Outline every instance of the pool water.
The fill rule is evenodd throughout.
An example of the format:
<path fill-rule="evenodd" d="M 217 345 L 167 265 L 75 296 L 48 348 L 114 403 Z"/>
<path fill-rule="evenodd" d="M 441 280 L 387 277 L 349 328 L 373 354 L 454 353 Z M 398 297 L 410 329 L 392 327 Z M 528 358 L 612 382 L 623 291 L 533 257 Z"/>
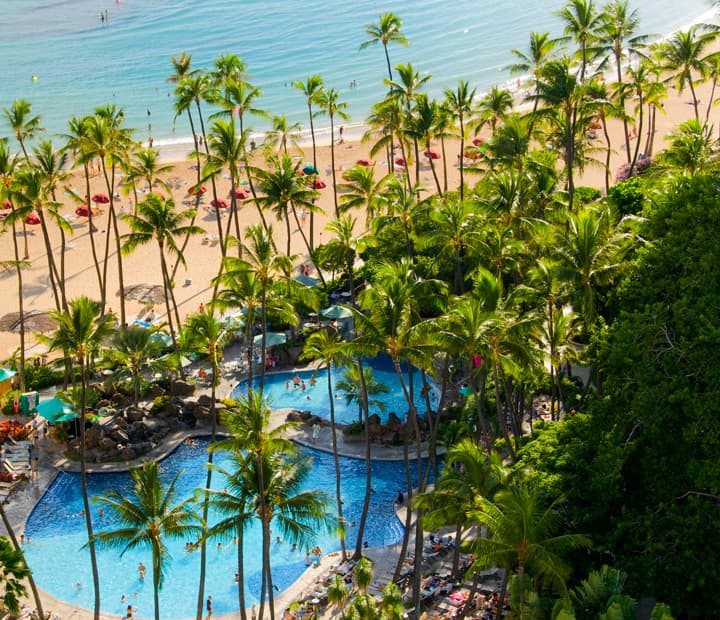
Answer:
<path fill-rule="evenodd" d="M 266 374 L 264 391 L 271 408 L 291 408 L 309 411 L 325 419 L 330 419 L 327 371 L 324 367 L 316 371 L 284 372 Z M 406 418 L 408 408 L 407 403 L 390 358 L 380 357 L 373 360 L 369 365 L 372 369 L 375 381 L 388 387 L 390 391 L 370 398 L 385 403 L 384 411 L 376 406 L 371 408 L 371 414 L 378 414 L 384 424 L 392 412 L 402 420 Z M 335 419 L 337 424 L 349 424 L 360 419 L 357 402 L 347 403 L 345 393 L 336 389 L 337 382 L 343 379 L 344 368 L 333 366 L 331 373 L 334 398 Z M 421 372 L 417 369 L 413 369 L 414 393 L 414 402 L 420 416 L 426 411 L 425 399 L 421 396 L 422 384 Z M 247 393 L 247 381 L 242 381 L 233 391 L 234 397 Z M 306 390 L 293 386 L 293 379 L 296 373 L 306 385 Z M 259 378 L 255 377 L 253 384 L 255 388 L 259 387 Z M 310 378 L 315 376 L 316 385 L 310 385 Z M 407 371 L 404 367 L 405 379 L 407 384 Z"/>
<path fill-rule="evenodd" d="M 84 517 L 80 516 L 82 498 L 79 474 L 60 473 L 33 510 L 26 525 L 25 534 L 31 541 L 25 545 L 26 558 L 39 586 L 52 595 L 71 604 L 91 609 L 94 603 L 89 553 L 81 548 L 87 541 Z M 122 614 L 129 603 L 137 608 L 137 617 L 149 618 L 153 613 L 150 551 L 129 551 L 121 557 L 120 550 L 101 549 L 97 551 L 103 613 Z M 372 546 L 392 544 L 402 537 L 403 527 L 395 515 L 392 501 L 400 489 L 406 489 L 403 463 L 378 461 L 372 464 L 373 492 L 364 538 Z M 200 552 L 185 553 L 185 540 L 166 541 L 172 558 L 160 598 L 160 613 L 163 618 L 190 618 L 195 616 Z M 237 555 L 235 546 L 229 543 L 219 550 L 213 542 L 208 545 L 206 595 L 212 595 L 216 614 L 237 611 L 238 597 L 234 576 L 237 570 Z M 208 440 L 204 439 L 191 446 L 182 445 L 162 462 L 164 480 L 168 483 L 179 470 L 179 498 L 184 498 L 205 484 Z M 343 457 L 341 461 L 344 510 L 349 525 L 346 531 L 347 547 L 353 549 L 358 529 L 352 524 L 359 521 L 363 503 L 365 465 L 363 460 Z M 293 552 L 289 544 L 272 542 L 273 581 L 281 591 L 292 584 L 305 569 L 304 554 L 301 550 Z M 254 523 L 245 534 L 244 555 L 246 594 L 249 607 L 259 597 L 261 572 L 260 528 Z M 313 456 L 313 467 L 304 487 L 326 491 L 331 499 L 330 511 L 334 513 L 334 468 L 332 455 L 303 447 L 302 454 Z M 91 498 L 112 489 L 129 494 L 133 486 L 128 473 L 90 474 L 88 480 Z M 339 542 L 335 535 L 319 532 L 317 542 L 325 554 L 339 549 Z M 100 531 L 119 527 L 109 515 L 99 516 L 93 506 L 94 526 Z M 137 568 L 140 560 L 149 568 L 145 581 L 139 579 Z M 223 488 L 222 475 L 213 474 L 213 488 Z M 221 466 L 228 461 L 220 452 L 214 461 Z"/>

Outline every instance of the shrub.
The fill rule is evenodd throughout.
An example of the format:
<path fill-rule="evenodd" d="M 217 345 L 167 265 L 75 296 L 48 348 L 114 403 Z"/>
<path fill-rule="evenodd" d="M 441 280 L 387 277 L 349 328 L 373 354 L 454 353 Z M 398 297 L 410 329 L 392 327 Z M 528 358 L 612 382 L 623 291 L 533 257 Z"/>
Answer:
<path fill-rule="evenodd" d="M 171 400 L 170 396 L 166 395 L 162 395 L 155 398 L 153 401 L 151 408 L 150 413 L 155 413 L 165 408 L 169 404 Z"/>
<path fill-rule="evenodd" d="M 598 189 L 590 187 L 584 186 L 580 186 L 575 189 L 575 198 L 577 202 L 584 205 L 599 200 L 603 194 Z"/>

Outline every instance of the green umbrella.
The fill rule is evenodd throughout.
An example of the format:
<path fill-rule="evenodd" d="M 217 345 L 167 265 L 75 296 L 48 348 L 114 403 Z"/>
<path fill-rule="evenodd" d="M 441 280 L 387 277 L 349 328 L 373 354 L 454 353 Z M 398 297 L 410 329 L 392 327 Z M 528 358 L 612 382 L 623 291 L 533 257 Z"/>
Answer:
<path fill-rule="evenodd" d="M 266 335 L 266 346 L 269 347 L 275 346 L 286 343 L 287 337 L 284 332 L 267 332 Z M 255 345 L 262 345 L 262 334 L 259 334 L 254 337 L 253 341 Z"/>
<path fill-rule="evenodd" d="M 164 332 L 156 332 L 150 335 L 150 340 L 154 342 L 160 343 L 164 347 L 170 347 L 172 344 L 172 337 L 168 334 Z"/>
<path fill-rule="evenodd" d="M 224 329 L 232 332 L 241 331 L 245 326 L 245 320 L 241 318 L 239 312 L 238 314 L 227 316 L 221 320 L 221 324 Z"/>
<path fill-rule="evenodd" d="M 310 164 L 307 165 L 302 168 L 304 175 L 314 175 L 318 174 L 318 170 L 317 169 L 314 165 Z"/>
<path fill-rule="evenodd" d="M 321 309 L 321 314 L 324 318 L 335 319 L 346 319 L 352 317 L 352 312 L 347 308 L 342 306 L 334 305 L 322 310 Z"/>

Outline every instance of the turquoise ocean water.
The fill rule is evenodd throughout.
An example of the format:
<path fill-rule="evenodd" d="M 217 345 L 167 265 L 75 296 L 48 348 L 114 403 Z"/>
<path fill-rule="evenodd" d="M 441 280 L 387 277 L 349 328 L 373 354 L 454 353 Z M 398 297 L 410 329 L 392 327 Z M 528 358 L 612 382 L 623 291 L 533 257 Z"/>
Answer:
<path fill-rule="evenodd" d="M 277 114 L 285 113 L 293 120 L 306 122 L 304 98 L 290 86 L 293 81 L 317 72 L 348 101 L 352 122 L 362 122 L 370 105 L 384 94 L 385 63 L 381 46 L 359 51 L 359 44 L 365 39 L 364 26 L 389 9 L 401 16 L 411 47 L 392 46 L 392 64 L 411 61 L 419 72 L 433 76 L 427 91 L 437 95 L 463 77 L 482 90 L 509 79 L 504 67 L 512 61 L 511 48 L 525 49 L 530 30 L 560 33 L 561 26 L 554 12 L 564 5 L 563 0 L 497 0 L 493 2 L 421 0 L 262 0 L 3 0 L 0 4 L 0 107 L 7 107 L 16 96 L 29 99 L 51 135 L 64 132 L 69 116 L 89 113 L 97 106 L 111 101 L 125 108 L 127 125 L 138 130 L 136 138 L 147 138 L 150 123 L 156 144 L 175 141 L 189 134 L 184 117 L 174 126 L 171 89 L 165 78 L 171 73 L 170 55 L 186 51 L 192 54 L 195 67 L 208 67 L 219 54 L 236 53 L 248 63 L 252 81 L 264 91 L 258 106 Z M 630 0 L 641 16 L 643 33 L 661 35 L 687 25 L 709 12 L 709 0 Z M 99 14 L 107 10 L 110 21 L 102 23 Z M 260 120 L 250 124 L 257 130 L 264 129 Z M 7 133 L 0 123 L 0 135 Z M 358 87 L 349 88 L 354 79 Z"/>

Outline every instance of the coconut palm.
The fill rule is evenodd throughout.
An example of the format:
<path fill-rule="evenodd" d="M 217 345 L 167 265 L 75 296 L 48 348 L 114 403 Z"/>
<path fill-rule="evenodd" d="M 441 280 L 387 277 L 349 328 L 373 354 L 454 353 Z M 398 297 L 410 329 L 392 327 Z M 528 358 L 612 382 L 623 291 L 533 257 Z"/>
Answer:
<path fill-rule="evenodd" d="M 594 44 L 598 31 L 602 24 L 600 16 L 593 0 L 569 0 L 558 14 L 565 24 L 564 34 L 572 38 L 579 47 L 578 54 L 580 61 L 579 82 L 584 83 L 587 66 L 590 60 L 589 55 Z"/>
<path fill-rule="evenodd" d="M 370 46 L 379 43 L 383 46 L 388 72 L 388 79 L 392 81 L 393 78 L 388 49 L 388 44 L 392 42 L 401 44 L 406 46 L 410 44 L 407 39 L 401 32 L 402 22 L 400 18 L 395 14 L 390 12 L 386 12 L 379 17 L 378 23 L 371 23 L 366 25 L 365 32 L 370 38 L 361 44 L 360 49 L 364 49 Z"/>
<path fill-rule="evenodd" d="M 663 43 L 658 46 L 657 53 L 662 70 L 668 74 L 666 81 L 674 83 L 681 94 L 687 86 L 690 90 L 693 104 L 695 120 L 700 121 L 699 106 L 695 86 L 699 82 L 705 79 L 711 54 L 707 50 L 717 38 L 717 31 L 708 29 L 704 24 L 696 24 L 687 30 L 675 32 Z"/>
<path fill-rule="evenodd" d="M 185 266 L 185 258 L 180 252 L 176 239 L 187 234 L 199 234 L 204 231 L 200 227 L 183 224 L 194 215 L 192 210 L 176 212 L 174 200 L 153 193 L 147 196 L 146 200 L 137 205 L 137 214 L 128 214 L 123 217 L 132 231 L 122 236 L 122 252 L 126 255 L 132 252 L 138 247 L 154 240 L 158 246 L 166 307 L 166 312 L 170 333 L 175 343 L 175 330 L 173 326 L 173 312 L 175 317 L 175 327 L 179 326 L 180 320 L 173 290 L 174 286 L 167 261 L 167 252 Z"/>
<path fill-rule="evenodd" d="M 605 81 L 593 80 L 587 84 L 586 93 L 591 106 L 597 115 L 602 128 L 605 141 L 605 151 L 604 172 L 605 186 L 606 194 L 610 190 L 610 165 L 612 153 L 612 148 L 610 140 L 610 134 L 607 128 L 607 121 L 611 118 L 619 118 L 626 119 L 626 115 L 623 108 L 616 104 L 615 99 L 612 95 Z"/>
<path fill-rule="evenodd" d="M 538 85 L 541 68 L 552 56 L 559 44 L 563 43 L 563 39 L 553 38 L 547 33 L 530 32 L 529 50 L 525 52 L 515 49 L 511 50 L 517 61 L 507 67 L 513 75 L 525 75 L 529 73 L 533 74 L 533 94 L 537 94 Z M 535 97 L 527 129 L 529 137 L 533 136 L 534 120 L 539 100 Z"/>
<path fill-rule="evenodd" d="M 365 213 L 365 230 L 368 230 L 382 203 L 382 193 L 385 186 L 392 177 L 389 173 L 376 181 L 374 174 L 375 170 L 374 166 L 355 165 L 346 171 L 343 176 L 345 182 L 338 185 L 338 189 L 342 192 L 340 199 L 340 207 L 343 212 L 353 208 L 364 209 Z"/>
<path fill-rule="evenodd" d="M 448 88 L 444 90 L 445 100 L 445 106 L 449 111 L 451 117 L 457 121 L 459 125 L 460 139 L 460 156 L 459 160 L 460 182 L 460 200 L 464 200 L 464 158 L 463 154 L 465 149 L 466 129 L 465 122 L 471 117 L 476 91 L 476 89 L 469 89 L 468 81 L 460 80 L 456 89 L 454 90 Z"/>
<path fill-rule="evenodd" d="M 181 334 L 181 339 L 187 343 L 190 351 L 207 357 L 211 365 L 211 402 L 208 413 L 211 421 L 211 445 L 216 441 L 217 427 L 216 393 L 220 378 L 220 369 L 225 347 L 231 335 L 223 327 L 221 322 L 214 315 L 213 309 L 210 305 L 202 311 L 189 316 Z M 206 530 L 208 521 L 209 503 L 209 495 L 205 492 L 202 504 L 202 520 L 203 534 L 201 538 L 201 561 L 196 615 L 201 620 L 203 608 L 207 556 L 206 541 Z M 208 451 L 208 470 L 205 489 L 211 489 L 212 477 L 213 450 Z"/>
<path fill-rule="evenodd" d="M 80 396 L 78 405 L 79 454 L 84 515 L 86 524 L 94 590 L 94 620 L 100 620 L 100 593 L 94 534 L 88 494 L 85 435 L 87 396 L 87 390 L 95 355 L 111 332 L 114 320 L 112 315 L 102 313 L 102 304 L 82 296 L 69 302 L 69 311 L 49 313 L 59 326 L 47 339 L 50 350 L 59 350 L 71 364 L 78 364 L 78 372 L 80 379 Z"/>
<path fill-rule="evenodd" d="M 538 491 L 521 482 L 516 482 L 497 492 L 492 500 L 480 498 L 476 509 L 471 512 L 471 518 L 488 529 L 488 538 L 478 537 L 468 545 L 477 559 L 470 568 L 471 573 L 494 566 L 500 566 L 517 574 L 519 585 L 521 614 L 525 606 L 525 575 L 532 577 L 536 588 L 540 583 L 551 587 L 562 594 L 566 593 L 566 583 L 572 568 L 563 558 L 564 553 L 580 548 L 590 546 L 589 538 L 580 534 L 566 534 L 556 535 L 560 522 L 560 500 L 556 500 L 545 506 Z M 505 592 L 504 587 L 499 600 L 504 600 Z M 500 608 L 496 617 L 501 618 Z"/>
<path fill-rule="evenodd" d="M 319 109 L 319 113 L 327 114 L 330 121 L 330 127 L 331 137 L 334 137 L 334 125 L 336 117 L 346 121 L 349 117 L 346 111 L 348 106 L 347 102 L 343 102 L 339 100 L 339 92 L 335 89 L 323 89 L 318 96 L 317 102 Z M 337 195 L 337 185 L 335 161 L 335 142 L 333 138 L 331 141 L 331 163 L 333 186 L 333 193 L 335 214 L 336 219 L 340 217 Z"/>
<path fill-rule="evenodd" d="M 121 327 L 112 334 L 109 347 L 104 353 L 104 364 L 114 372 L 108 377 L 108 382 L 115 383 L 127 377 L 131 380 L 133 388 L 133 401 L 135 406 L 139 404 L 140 392 L 143 380 L 143 373 L 147 372 L 151 375 L 158 373 L 165 373 L 168 368 L 165 360 L 159 359 L 164 347 L 162 343 L 154 336 L 155 332 L 140 326 L 131 325 Z"/>
<path fill-rule="evenodd" d="M 495 133 L 497 125 L 505 119 L 512 110 L 514 106 L 513 96 L 508 89 L 502 89 L 497 86 L 493 86 L 489 92 L 480 100 L 477 107 L 476 126 L 476 134 L 484 125 L 489 125 L 491 132 Z"/>
<path fill-rule="evenodd" d="M 344 525 L 343 512 L 343 505 L 341 493 L 341 478 L 337 442 L 337 430 L 335 420 L 334 397 L 332 383 L 332 367 L 342 359 L 340 343 L 342 342 L 337 332 L 329 330 L 322 330 L 311 334 L 305 342 L 301 358 L 305 360 L 319 362 L 318 371 L 324 364 L 327 375 L 328 389 L 328 401 L 330 408 L 330 422 L 332 441 L 332 447 L 336 478 L 336 506 L 338 523 L 342 526 Z M 340 530 L 341 560 L 346 560 L 345 536 L 343 526 Z"/>
<path fill-rule="evenodd" d="M 190 506 L 191 498 L 176 504 L 176 488 L 181 472 L 177 473 L 170 484 L 166 486 L 162 483 L 157 462 L 149 461 L 140 466 L 130 468 L 130 475 L 133 481 L 133 488 L 129 495 L 113 489 L 95 498 L 94 502 L 101 505 L 116 522 L 118 528 L 100 532 L 94 537 L 99 547 L 121 548 L 121 556 L 128 551 L 149 548 L 151 552 L 152 576 L 155 620 L 160 619 L 159 593 L 172 558 L 165 544 L 165 539 L 180 539 L 199 533 L 198 517 Z"/>
<path fill-rule="evenodd" d="M 366 142 L 376 139 L 370 150 L 370 156 L 374 157 L 384 150 L 390 174 L 395 170 L 394 143 L 395 136 L 398 136 L 402 157 L 407 160 L 405 142 L 401 130 L 403 122 L 402 103 L 392 96 L 387 96 L 381 101 L 373 105 L 366 121 L 369 128 L 363 136 L 361 141 Z"/>
<path fill-rule="evenodd" d="M 676 175 L 693 176 L 703 170 L 716 169 L 719 163 L 717 153 L 719 141 L 712 136 L 712 128 L 699 122 L 693 118 L 680 124 L 678 128 L 669 135 L 670 142 L 666 150 L 658 156 L 656 175 Z"/>
<path fill-rule="evenodd" d="M 270 119 L 271 125 L 271 129 L 266 132 L 265 137 L 266 148 L 271 149 L 276 148 L 278 158 L 281 153 L 288 156 L 288 142 L 295 148 L 300 150 L 299 142 L 301 134 L 301 127 L 300 123 L 294 122 L 290 122 L 285 114 L 280 115 L 273 115 Z"/>
<path fill-rule="evenodd" d="M 312 254 L 308 240 L 302 227 L 298 216 L 297 209 L 304 209 L 310 211 L 317 209 L 313 202 L 314 191 L 308 187 L 304 178 L 299 173 L 300 161 L 294 162 L 287 153 L 280 156 L 270 156 L 267 170 L 253 167 L 252 172 L 258 181 L 258 186 L 263 195 L 256 197 L 256 202 L 261 208 L 272 209 L 278 220 L 284 220 L 286 227 L 286 257 L 291 255 L 291 228 L 290 221 L 291 213 L 300 232 L 309 254 Z"/>
<path fill-rule="evenodd" d="M 350 294 L 350 302 L 354 305 L 356 298 L 354 276 L 354 264 L 357 256 L 364 244 L 355 234 L 356 219 L 348 214 L 344 214 L 340 219 L 329 222 L 325 229 L 332 235 L 331 240 L 318 248 L 318 259 L 324 263 L 332 264 L 334 268 L 338 267 L 343 270 Z"/>
<path fill-rule="evenodd" d="M 431 99 L 425 94 L 419 94 L 414 97 L 412 112 L 407 116 L 406 131 L 423 147 L 424 153 L 428 160 L 436 187 L 438 195 L 442 196 L 442 190 L 435 166 L 435 160 L 432 154 L 431 140 L 436 137 L 436 133 L 441 112 L 441 108 L 437 101 Z M 419 184 L 419 165 L 420 159 L 418 151 L 416 155 L 416 184 Z"/>
<path fill-rule="evenodd" d="M 174 165 L 161 165 L 160 158 L 160 151 L 149 147 L 147 148 L 141 148 L 133 151 L 130 166 L 130 173 L 127 179 L 128 182 L 135 182 L 136 179 L 141 179 L 146 183 L 147 193 L 153 193 L 153 186 L 160 186 L 166 191 L 171 191 L 168 183 L 163 180 L 163 176 L 174 169 Z"/>
<path fill-rule="evenodd" d="M 40 116 L 32 116 L 31 104 L 26 99 L 14 99 L 10 108 L 4 108 L 3 111 L 7 121 L 23 153 L 24 159 L 28 164 L 30 161 L 26 144 L 27 140 L 32 140 L 37 137 L 38 133 L 44 131 L 40 124 Z"/>
<path fill-rule="evenodd" d="M 603 11 L 600 16 L 600 22 L 595 49 L 595 55 L 599 57 L 606 56 L 599 66 L 603 67 L 609 57 L 613 57 L 615 63 L 618 91 L 621 95 L 618 104 L 623 111 L 625 103 L 623 84 L 623 77 L 622 62 L 624 57 L 642 56 L 648 36 L 636 34 L 640 21 L 636 10 L 630 10 L 627 0 L 614 0 L 604 6 Z M 622 117 L 625 136 L 627 160 L 630 164 L 631 156 L 627 118 Z M 638 145 L 640 142 L 640 130 L 638 130 Z"/>

